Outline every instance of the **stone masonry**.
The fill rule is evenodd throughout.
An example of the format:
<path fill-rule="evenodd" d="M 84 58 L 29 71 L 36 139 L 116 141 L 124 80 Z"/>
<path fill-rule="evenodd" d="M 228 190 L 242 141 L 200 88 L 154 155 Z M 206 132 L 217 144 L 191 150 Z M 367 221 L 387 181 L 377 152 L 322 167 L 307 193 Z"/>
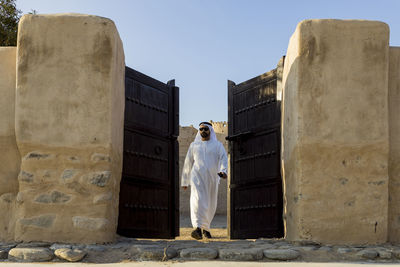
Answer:
<path fill-rule="evenodd" d="M 164 240 L 141 240 L 122 238 L 118 242 L 102 245 L 90 245 L 37 242 L 39 243 L 0 243 L 0 262 L 72 262 L 81 261 L 87 263 L 106 263 L 156 261 L 182 262 L 187 261 L 242 261 L 277 262 L 281 261 L 302 262 L 315 262 L 320 264 L 326 262 L 340 262 L 347 263 L 351 262 L 366 263 L 393 263 L 398 264 L 400 260 L 400 247 L 388 244 L 379 246 L 363 245 L 352 246 L 324 245 L 313 242 L 288 242 L 281 239 L 266 239 L 231 241 L 216 241 L 174 240 L 170 241 Z"/>
<path fill-rule="evenodd" d="M 119 186 L 122 164 L 123 119 L 124 105 L 124 54 L 121 40 L 114 24 L 111 20 L 94 16 L 74 14 L 59 14 L 57 15 L 25 15 L 20 20 L 18 37 L 16 73 L 17 78 L 16 87 L 10 82 L 7 95 L 9 103 L 15 103 L 15 130 L 16 142 L 22 160 L 19 175 L 14 174 L 9 177 L 1 176 L 0 181 L 7 179 L 12 187 L 6 192 L 2 192 L 1 201 L 10 203 L 6 211 L 15 215 L 3 217 L 0 222 L 2 226 L 7 225 L 6 218 L 14 228 L 0 227 L 0 240 L 14 239 L 21 241 L 54 241 L 90 243 L 113 241 L 116 235 L 118 212 Z M 10 122 L 9 137 L 13 136 L 13 126 Z M 10 121 L 14 121 L 13 113 L 8 111 Z"/>
<path fill-rule="evenodd" d="M 388 235 L 388 158 L 389 154 L 388 99 L 389 28 L 385 23 L 372 21 L 343 20 L 305 20 L 298 25 L 290 41 L 286 56 L 283 77 L 283 107 L 282 130 L 283 136 L 282 157 L 284 168 L 286 236 L 288 240 L 311 240 L 324 243 L 369 244 L 386 242 Z"/>

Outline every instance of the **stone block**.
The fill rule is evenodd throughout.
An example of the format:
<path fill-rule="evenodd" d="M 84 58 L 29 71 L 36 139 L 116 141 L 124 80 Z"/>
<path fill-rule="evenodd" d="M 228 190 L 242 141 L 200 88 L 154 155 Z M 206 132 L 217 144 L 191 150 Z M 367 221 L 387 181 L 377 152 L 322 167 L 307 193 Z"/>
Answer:
<path fill-rule="evenodd" d="M 48 261 L 52 260 L 54 256 L 51 250 L 50 250 L 46 248 L 14 248 L 10 250 L 8 255 L 8 259 L 15 261 L 34 262 L 41 262 Z"/>
<path fill-rule="evenodd" d="M 22 226 L 33 226 L 33 228 L 49 228 L 52 226 L 53 226 L 56 215 L 52 214 L 47 214 L 49 215 L 34 216 L 36 217 L 26 218 L 21 218 L 16 221 Z"/>
<path fill-rule="evenodd" d="M 254 248 L 250 248 L 246 249 L 220 249 L 219 252 L 219 258 L 223 260 L 238 261 L 254 261 L 261 260 L 263 257 L 263 251 L 262 249 Z"/>
<path fill-rule="evenodd" d="M 184 259 L 197 260 L 201 259 L 204 260 L 209 260 L 214 259 L 218 257 L 218 252 L 216 249 L 210 248 L 185 248 L 187 249 L 182 249 L 180 252 L 180 257 Z"/>
<path fill-rule="evenodd" d="M 389 166 L 389 213 L 388 236 L 390 242 L 400 243 L 400 212 L 399 208 L 400 202 L 400 122 L 399 118 L 400 110 L 400 47 L 390 47 L 389 50 L 389 141 L 390 145 Z"/>
<path fill-rule="evenodd" d="M 298 25 L 290 40 L 285 61 L 283 74 L 282 157 L 283 162 L 286 232 L 288 241 L 309 240 L 325 243 L 383 243 L 387 239 L 388 171 L 388 74 L 389 28 L 385 23 L 373 21 L 343 20 L 328 20 L 305 20 Z"/>
<path fill-rule="evenodd" d="M 360 259 L 371 259 L 371 260 L 376 258 L 379 255 L 377 251 L 369 249 L 364 249 L 366 250 L 362 250 L 356 253 L 356 256 Z"/>
<path fill-rule="evenodd" d="M 292 249 L 268 249 L 263 251 L 264 256 L 269 259 L 276 260 L 292 260 L 297 259 L 300 255 L 301 254 L 297 251 Z"/>
<path fill-rule="evenodd" d="M 81 216 L 77 216 L 72 218 L 73 224 L 75 228 L 78 228 L 93 231 L 99 230 L 106 229 L 109 222 L 107 219 L 103 218 L 90 218 Z"/>
<path fill-rule="evenodd" d="M 109 19 L 95 16 L 76 14 L 56 14 L 52 15 L 25 15 L 20 20 L 18 37 L 15 129 L 18 148 L 22 157 L 19 190 L 24 192 L 23 201 L 19 203 L 17 212 L 20 219 L 15 227 L 15 239 L 24 241 L 41 240 L 52 242 L 95 243 L 111 242 L 115 239 L 117 223 L 119 188 L 122 166 L 125 62 L 122 43 L 114 23 Z M 33 222 L 28 218 L 34 218 L 47 213 L 55 214 L 56 218 L 50 227 L 43 230 L 25 225 L 20 223 Z M 93 204 L 93 196 L 112 191 L 112 199 L 101 205 Z M 85 217 L 98 219 L 81 219 Z"/>
<path fill-rule="evenodd" d="M 36 202 L 41 203 L 51 204 L 58 203 L 63 203 L 68 202 L 71 198 L 71 196 L 70 196 L 58 191 L 52 191 L 54 192 L 39 195 L 35 200 Z"/>
<path fill-rule="evenodd" d="M 80 261 L 85 257 L 87 253 L 81 250 L 77 249 L 64 248 L 60 248 L 60 249 L 55 250 L 54 254 L 59 258 L 70 262 L 75 262 Z"/>
<path fill-rule="evenodd" d="M 134 248 L 138 251 L 135 252 L 136 256 L 139 260 L 152 261 L 163 261 L 176 257 L 178 254 L 175 248 L 164 248 L 160 247 L 148 246 L 142 245 L 144 246 L 138 246 Z"/>

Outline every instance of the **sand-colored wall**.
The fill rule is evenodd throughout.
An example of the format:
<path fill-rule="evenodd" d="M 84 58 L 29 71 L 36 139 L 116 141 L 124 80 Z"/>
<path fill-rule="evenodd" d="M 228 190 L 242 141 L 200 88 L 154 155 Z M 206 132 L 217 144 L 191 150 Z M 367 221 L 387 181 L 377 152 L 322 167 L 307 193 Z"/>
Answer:
<path fill-rule="evenodd" d="M 389 50 L 389 137 L 390 147 L 389 170 L 389 213 L 388 236 L 388 241 L 396 243 L 400 243 L 400 166 L 400 47 L 390 47 Z"/>
<path fill-rule="evenodd" d="M 0 241 L 7 241 L 13 239 L 13 225 L 9 220 L 13 215 L 14 200 L 18 190 L 18 182 L 17 178 L 20 166 L 20 157 L 16 143 L 15 136 L 15 128 L 14 124 L 15 118 L 15 98 L 16 76 L 16 47 L 0 47 L 0 133 L 0 210 L 2 210 L 2 214 L 0 217 Z"/>
<path fill-rule="evenodd" d="M 290 41 L 284 65 L 283 84 L 283 116 L 282 120 L 283 134 L 283 153 L 286 236 L 288 240 L 311 240 L 328 243 L 382 243 L 386 241 L 387 233 L 388 182 L 388 71 L 389 29 L 386 24 L 373 21 L 307 20 L 299 23 Z"/>
<path fill-rule="evenodd" d="M 100 17 L 76 14 L 58 14 L 56 15 L 25 15 L 20 19 L 18 38 L 17 67 L 16 118 L 16 138 L 22 161 L 19 176 L 19 192 L 16 199 L 17 207 L 17 216 L 15 234 L 15 240 L 30 241 L 35 240 L 57 242 L 102 243 L 114 240 L 117 226 L 119 190 L 122 165 L 123 117 L 124 105 L 124 54 L 121 40 L 114 24 L 111 20 Z"/>
<path fill-rule="evenodd" d="M 192 126 L 181 126 L 180 128 L 178 140 L 179 144 L 179 178 L 181 178 L 182 170 L 184 162 L 188 149 L 190 145 L 194 140 L 197 133 L 197 129 Z M 218 192 L 218 196 L 216 214 L 226 216 L 227 212 L 227 180 L 221 179 L 219 186 Z M 210 121 L 212 124 L 216 134 L 218 140 L 224 145 L 225 149 L 228 154 L 228 142 L 224 139 L 227 135 L 227 122 L 216 122 Z M 190 190 L 184 190 L 180 187 L 180 212 L 181 216 L 190 216 Z"/>

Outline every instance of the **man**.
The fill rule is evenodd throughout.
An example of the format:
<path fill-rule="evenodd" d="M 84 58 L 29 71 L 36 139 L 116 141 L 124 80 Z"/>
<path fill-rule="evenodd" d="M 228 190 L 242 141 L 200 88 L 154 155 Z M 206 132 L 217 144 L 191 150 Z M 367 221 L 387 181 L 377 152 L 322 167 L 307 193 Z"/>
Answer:
<path fill-rule="evenodd" d="M 193 143 L 191 143 L 186 156 L 182 172 L 181 186 L 186 190 L 189 184 L 191 187 L 190 206 L 191 214 L 191 220 L 194 230 L 190 235 L 196 239 L 202 239 L 203 233 L 206 238 L 211 238 L 210 229 L 210 224 L 214 216 L 216 210 L 217 204 L 218 187 L 220 178 L 227 179 L 227 157 L 226 152 L 222 144 L 216 138 L 215 133 L 211 124 L 207 122 L 203 122 L 199 124 L 199 130 Z"/>

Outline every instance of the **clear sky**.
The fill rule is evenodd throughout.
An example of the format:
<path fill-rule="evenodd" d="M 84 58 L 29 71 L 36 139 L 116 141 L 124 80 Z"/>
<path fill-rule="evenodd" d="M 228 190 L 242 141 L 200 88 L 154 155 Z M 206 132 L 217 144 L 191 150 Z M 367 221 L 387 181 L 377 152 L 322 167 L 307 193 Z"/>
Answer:
<path fill-rule="evenodd" d="M 255 0 L 44 0 L 17 0 L 17 7 L 26 13 L 34 9 L 40 14 L 73 12 L 103 16 L 111 19 L 115 22 L 124 45 L 126 65 L 161 81 L 166 82 L 171 79 L 176 79 L 176 85 L 180 87 L 180 125 L 196 125 L 201 121 L 227 121 L 227 79 L 239 83 L 275 68 L 280 57 L 285 55 L 289 39 L 300 21 L 306 19 L 323 18 L 379 20 L 387 23 L 391 29 L 390 46 L 400 46 L 400 0 L 289 0 L 283 1 Z"/>

